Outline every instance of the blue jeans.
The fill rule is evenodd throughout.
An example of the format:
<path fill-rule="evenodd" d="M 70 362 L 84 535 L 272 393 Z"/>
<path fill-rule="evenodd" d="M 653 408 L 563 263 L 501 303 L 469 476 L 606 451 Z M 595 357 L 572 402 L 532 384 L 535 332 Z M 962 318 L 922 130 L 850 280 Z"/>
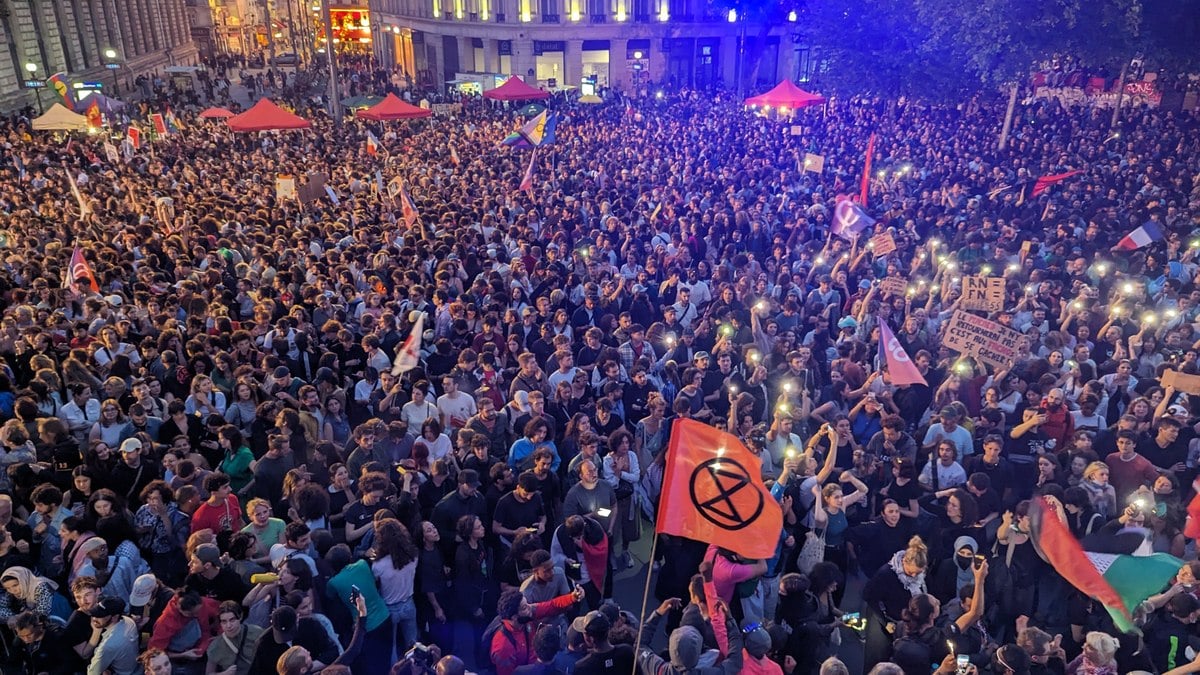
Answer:
<path fill-rule="evenodd" d="M 412 598 L 388 607 L 393 629 L 393 639 L 394 647 L 393 662 L 398 661 L 409 648 L 417 641 L 418 633 L 418 627 L 416 617 L 416 605 Z"/>

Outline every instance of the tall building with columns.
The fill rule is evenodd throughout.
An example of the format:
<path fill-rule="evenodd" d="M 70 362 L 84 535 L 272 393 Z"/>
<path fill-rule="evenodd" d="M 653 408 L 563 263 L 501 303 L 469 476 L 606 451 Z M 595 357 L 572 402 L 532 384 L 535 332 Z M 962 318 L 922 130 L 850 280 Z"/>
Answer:
<path fill-rule="evenodd" d="M 677 86 L 704 86 L 720 82 L 734 88 L 740 67 L 742 88 L 747 92 L 798 75 L 807 55 L 796 46 L 794 23 L 782 20 L 778 25 L 762 25 L 743 20 L 733 12 L 721 14 L 706 0 L 369 0 L 375 56 L 381 64 L 396 64 L 419 83 L 437 86 L 452 82 L 480 81 L 483 90 L 495 85 L 493 75 L 519 75 L 529 83 L 547 87 L 579 86 L 585 78 L 601 86 L 615 86 L 627 91 L 642 83 L 664 83 Z M 757 69 L 753 69 L 754 55 L 761 54 Z"/>
<path fill-rule="evenodd" d="M 36 105 L 36 89 L 26 88 L 26 84 L 44 80 L 54 73 L 63 72 L 71 82 L 102 83 L 104 92 L 127 91 L 137 74 L 161 71 L 169 65 L 194 65 L 198 60 L 198 49 L 193 41 L 191 8 L 199 2 L 207 13 L 207 0 L 0 0 L 0 40 L 8 49 L 0 49 L 0 108 L 13 109 L 27 104 Z M 47 105 L 54 94 L 43 91 L 42 95 Z"/>

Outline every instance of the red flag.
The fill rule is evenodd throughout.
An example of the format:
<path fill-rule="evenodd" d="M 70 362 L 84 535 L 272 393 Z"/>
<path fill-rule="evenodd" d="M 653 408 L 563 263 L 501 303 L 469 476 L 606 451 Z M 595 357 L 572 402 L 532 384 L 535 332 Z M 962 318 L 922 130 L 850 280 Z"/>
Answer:
<path fill-rule="evenodd" d="M 103 124 L 102 116 L 97 99 L 93 101 L 86 112 L 87 123 L 90 128 L 97 129 L 101 128 Z"/>
<path fill-rule="evenodd" d="M 1084 172 L 1080 169 L 1054 175 L 1048 175 L 1040 177 L 1036 180 L 1030 193 L 1030 198 L 1035 198 L 1047 190 L 1053 185 Z"/>
<path fill-rule="evenodd" d="M 532 200 L 533 197 L 533 176 L 534 164 L 536 157 L 536 150 L 535 150 L 522 180 L 520 184 L 519 189 L 527 192 Z"/>
<path fill-rule="evenodd" d="M 766 559 L 774 556 L 782 529 L 782 510 L 761 479 L 761 461 L 734 436 L 694 420 L 680 419 L 673 424 L 656 526 L 656 532 L 686 537 L 716 545 L 752 559 Z"/>
<path fill-rule="evenodd" d="M 890 383 L 894 385 L 904 385 L 920 383 L 924 385 L 928 384 L 908 355 L 885 321 L 881 318 L 879 322 L 880 335 L 879 348 L 881 364 L 886 364 L 890 378 Z"/>
<path fill-rule="evenodd" d="M 80 248 L 76 246 L 73 251 L 68 271 L 68 278 L 66 282 L 68 288 L 77 293 L 79 292 L 79 280 L 86 280 L 88 288 L 91 293 L 98 293 L 100 289 L 98 284 Z"/>
<path fill-rule="evenodd" d="M 1187 507 L 1187 518 L 1185 523 L 1184 534 L 1187 538 L 1194 539 L 1200 539 L 1200 492 L 1193 498 Z M 1197 483 L 1193 482 L 1193 488 L 1197 488 Z"/>
<path fill-rule="evenodd" d="M 860 198 L 860 203 L 865 207 L 868 202 L 869 187 L 872 157 L 874 152 L 876 136 L 874 133 L 870 136 L 866 152 L 864 171 L 861 179 Z"/>

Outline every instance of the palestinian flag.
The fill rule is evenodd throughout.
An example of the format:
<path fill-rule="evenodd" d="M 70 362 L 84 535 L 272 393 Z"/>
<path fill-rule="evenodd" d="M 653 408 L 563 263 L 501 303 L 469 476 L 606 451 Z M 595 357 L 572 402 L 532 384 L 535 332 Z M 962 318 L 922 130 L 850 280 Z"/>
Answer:
<path fill-rule="evenodd" d="M 1129 633 L 1138 633 L 1132 617 L 1135 608 L 1152 595 L 1160 592 L 1175 576 L 1184 563 L 1179 559 L 1164 553 L 1144 555 L 1102 552 L 1094 550 L 1102 547 L 1089 541 L 1089 551 L 1070 532 L 1056 510 L 1044 496 L 1032 500 L 1029 514 L 1031 523 L 1031 541 L 1042 557 L 1065 579 L 1081 592 L 1104 605 L 1119 630 Z"/>

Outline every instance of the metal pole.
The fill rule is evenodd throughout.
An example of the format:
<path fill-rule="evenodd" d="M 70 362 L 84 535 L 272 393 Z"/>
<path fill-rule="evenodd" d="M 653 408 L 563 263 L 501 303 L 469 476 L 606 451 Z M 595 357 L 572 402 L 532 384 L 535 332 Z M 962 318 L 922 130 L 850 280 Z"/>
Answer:
<path fill-rule="evenodd" d="M 298 62 L 300 56 L 300 52 L 296 35 L 296 29 L 294 13 L 294 0 L 287 0 L 288 19 L 290 47 L 291 51 L 295 54 Z"/>
<path fill-rule="evenodd" d="M 330 114 L 336 127 L 342 124 L 341 108 L 339 96 L 340 92 L 338 81 L 335 52 L 335 48 L 329 0 L 321 0 L 321 8 L 323 25 L 326 38 L 325 44 L 329 75 Z"/>
<path fill-rule="evenodd" d="M 265 20 L 267 32 L 268 52 L 269 59 L 265 65 L 269 68 L 273 66 L 276 57 L 274 38 L 274 30 L 271 12 L 271 4 L 272 0 L 263 0 L 263 4 L 265 16 Z"/>

